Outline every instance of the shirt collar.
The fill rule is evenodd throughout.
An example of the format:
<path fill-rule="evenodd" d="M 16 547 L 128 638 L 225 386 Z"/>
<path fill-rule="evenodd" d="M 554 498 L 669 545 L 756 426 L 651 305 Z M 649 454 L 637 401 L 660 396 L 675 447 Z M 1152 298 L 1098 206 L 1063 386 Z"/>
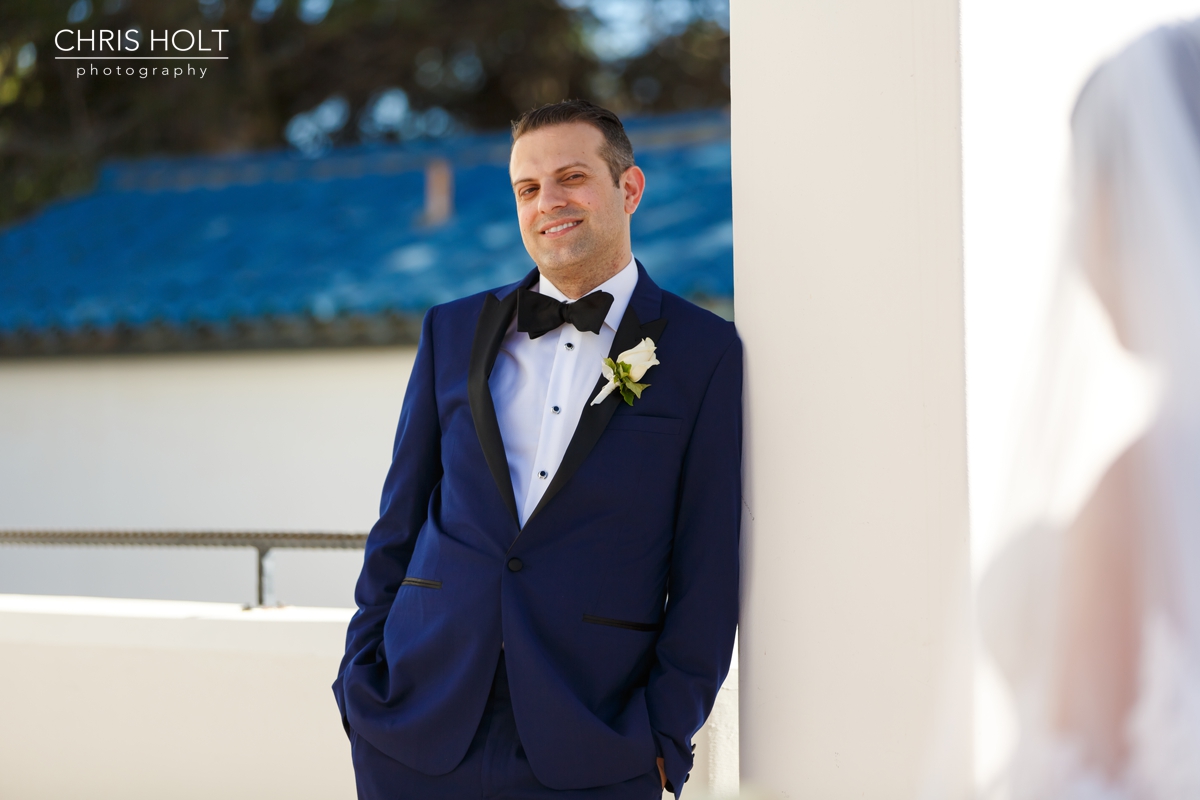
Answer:
<path fill-rule="evenodd" d="M 638 274 L 636 259 L 631 256 L 629 263 L 621 271 L 592 291 L 606 291 L 615 298 L 606 315 L 604 323 L 613 330 L 617 329 L 631 299 L 637 284 Z M 549 280 L 541 275 L 537 287 L 537 291 L 559 301 L 572 302 Z"/>

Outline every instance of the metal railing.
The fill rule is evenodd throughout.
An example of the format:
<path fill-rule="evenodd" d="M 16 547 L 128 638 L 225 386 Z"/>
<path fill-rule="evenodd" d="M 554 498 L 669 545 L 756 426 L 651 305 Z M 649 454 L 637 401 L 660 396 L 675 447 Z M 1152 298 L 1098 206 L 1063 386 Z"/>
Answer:
<path fill-rule="evenodd" d="M 0 544 L 114 546 L 188 546 L 236 548 L 251 547 L 257 551 L 257 602 L 260 607 L 277 605 L 274 586 L 274 563 L 270 556 L 272 550 L 283 548 L 324 549 L 363 549 L 367 538 L 366 533 L 285 532 L 126 531 L 0 531 Z"/>

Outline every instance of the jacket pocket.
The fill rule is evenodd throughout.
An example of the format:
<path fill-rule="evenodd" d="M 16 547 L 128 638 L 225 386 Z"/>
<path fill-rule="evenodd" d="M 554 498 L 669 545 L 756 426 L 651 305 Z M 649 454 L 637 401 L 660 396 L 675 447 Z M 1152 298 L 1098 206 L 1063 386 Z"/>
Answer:
<path fill-rule="evenodd" d="M 403 586 L 407 585 L 432 589 L 442 589 L 442 581 L 405 577 L 399 585 Z"/>
<path fill-rule="evenodd" d="M 662 623 L 645 623 L 615 619 L 584 614 L 582 620 L 586 623 L 622 628 L 630 630 L 652 632 L 662 630 Z"/>
<path fill-rule="evenodd" d="M 611 417 L 607 426 L 607 430 L 623 430 L 670 435 L 678 434 L 682 425 L 682 419 L 674 418 L 632 414 L 621 414 Z"/>

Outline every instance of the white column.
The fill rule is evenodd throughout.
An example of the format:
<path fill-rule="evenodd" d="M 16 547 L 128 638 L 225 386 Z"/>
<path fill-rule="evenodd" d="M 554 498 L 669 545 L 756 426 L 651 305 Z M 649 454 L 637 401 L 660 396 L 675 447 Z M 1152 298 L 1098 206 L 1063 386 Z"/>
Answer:
<path fill-rule="evenodd" d="M 732 4 L 732 122 L 736 321 L 746 346 L 746 491 L 740 689 L 742 783 L 772 798 L 966 798 L 970 792 L 969 579 L 965 440 L 959 41 L 955 0 L 736 0 Z"/>

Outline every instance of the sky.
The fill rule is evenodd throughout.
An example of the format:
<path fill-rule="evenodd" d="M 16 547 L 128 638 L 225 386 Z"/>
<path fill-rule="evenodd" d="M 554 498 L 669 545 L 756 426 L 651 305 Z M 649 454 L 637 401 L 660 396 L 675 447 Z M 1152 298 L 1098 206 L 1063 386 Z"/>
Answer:
<path fill-rule="evenodd" d="M 729 0 L 559 0 L 564 7 L 589 10 L 598 23 L 589 33 L 591 47 L 601 58 L 615 60 L 639 55 L 658 39 L 681 31 L 694 19 L 703 18 L 715 21 L 725 29 L 729 27 Z"/>

